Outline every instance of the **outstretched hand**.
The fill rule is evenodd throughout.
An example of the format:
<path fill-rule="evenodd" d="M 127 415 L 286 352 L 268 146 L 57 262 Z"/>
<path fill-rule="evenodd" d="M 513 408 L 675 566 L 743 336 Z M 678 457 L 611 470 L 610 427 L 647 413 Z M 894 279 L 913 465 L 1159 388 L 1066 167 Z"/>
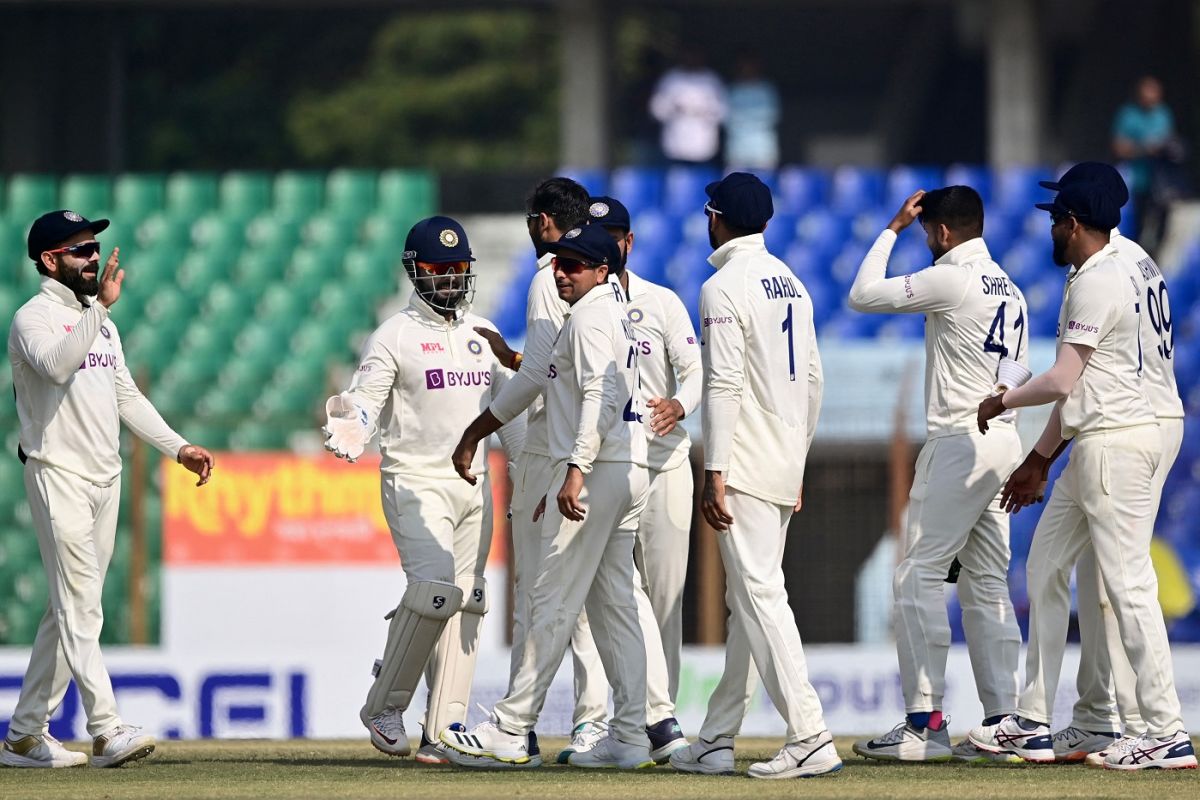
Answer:
<path fill-rule="evenodd" d="M 123 281 L 125 275 L 124 270 L 119 268 L 119 248 L 114 248 L 107 261 L 101 275 L 97 301 L 109 309 L 119 298 Z"/>

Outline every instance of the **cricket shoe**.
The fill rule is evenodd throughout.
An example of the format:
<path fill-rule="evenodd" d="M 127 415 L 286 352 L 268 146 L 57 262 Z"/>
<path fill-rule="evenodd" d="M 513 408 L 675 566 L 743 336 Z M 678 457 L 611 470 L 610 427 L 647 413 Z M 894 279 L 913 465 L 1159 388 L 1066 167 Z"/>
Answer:
<path fill-rule="evenodd" d="M 982 725 L 970 730 L 969 741 L 981 749 L 995 753 L 1011 753 L 1028 762 L 1039 763 L 1052 763 L 1055 759 L 1050 731 L 1047 725 L 1021 719 L 1015 715 L 1008 715 L 995 725 Z"/>
<path fill-rule="evenodd" d="M 1122 737 L 1116 732 L 1101 732 L 1089 731 L 1073 725 L 1053 733 L 1052 741 L 1055 758 L 1057 762 L 1082 762 L 1090 754 L 1106 750 Z"/>
<path fill-rule="evenodd" d="M 1110 749 L 1104 760 L 1103 764 L 1106 769 L 1122 770 L 1159 769 L 1197 769 L 1197 761 L 1192 743 L 1187 732 L 1181 730 L 1167 737 L 1157 738 L 1146 735 L 1130 740 L 1123 740 L 1121 744 Z"/>
<path fill-rule="evenodd" d="M 360 719 L 369 732 L 371 744 L 378 750 L 389 756 L 408 756 L 412 750 L 406 733 L 403 720 L 403 710 L 395 707 L 389 708 L 373 716 L 369 716 L 365 705 L 360 711 Z"/>
<path fill-rule="evenodd" d="M 466 730 L 457 730 L 453 727 L 448 727 L 440 733 L 439 738 L 446 746 L 446 755 L 451 762 L 460 766 L 487 768 L 523 767 L 533 766 L 529 749 L 530 737 L 526 734 L 509 733 L 500 728 L 498 719 L 493 712 L 488 711 L 489 719 Z"/>
<path fill-rule="evenodd" d="M 772 760 L 752 764 L 748 771 L 749 777 L 764 779 L 806 778 L 835 773 L 842 769 L 843 764 L 837 753 L 832 737 L 827 730 L 800 742 L 786 744 Z"/>
<path fill-rule="evenodd" d="M 1000 763 L 1007 763 L 1016 764 L 1023 763 L 1022 759 L 1014 754 L 1006 752 L 996 753 L 981 749 L 974 745 L 969 739 L 965 739 L 951 748 L 953 760 L 973 764 Z"/>
<path fill-rule="evenodd" d="M 1141 734 L 1127 734 L 1111 743 L 1103 750 L 1095 752 L 1089 753 L 1084 760 L 1086 766 L 1094 768 L 1104 768 L 1104 760 L 1113 749 L 1125 746 L 1131 743 L 1131 740 L 1136 740 L 1140 738 Z"/>
<path fill-rule="evenodd" d="M 646 728 L 646 733 L 650 742 L 650 756 L 656 764 L 663 764 L 667 762 L 673 752 L 688 746 L 688 741 L 682 733 L 681 727 L 675 717 L 669 717 L 656 724 Z"/>
<path fill-rule="evenodd" d="M 569 757 L 568 764 L 573 767 L 590 768 L 641 769 L 655 767 L 655 762 L 651 757 L 649 747 L 645 745 L 638 745 L 621 742 L 611 732 L 588 750 L 574 752 Z"/>
<path fill-rule="evenodd" d="M 10 732 L 0 747 L 0 764 L 7 766 L 33 768 L 62 768 L 78 766 L 88 763 L 87 754 L 66 749 L 60 742 L 48 733 L 43 734 L 20 736 Z"/>
<path fill-rule="evenodd" d="M 432 765 L 441 765 L 448 764 L 449 760 L 445 753 L 446 747 L 442 742 L 430 740 L 422 729 L 421 743 L 415 755 L 415 762 Z M 465 726 L 461 723 L 452 723 L 449 728 L 459 730 L 465 730 Z"/>
<path fill-rule="evenodd" d="M 90 761 L 92 767 L 117 767 L 129 762 L 143 758 L 151 754 L 157 745 L 154 737 L 140 732 L 140 727 L 128 725 L 120 725 L 115 728 L 95 738 L 93 742 L 93 754 Z"/>
<path fill-rule="evenodd" d="M 556 761 L 560 764 L 568 764 L 571 754 L 586 752 L 592 748 L 608 735 L 609 727 L 605 721 L 587 721 L 577 724 L 572 732 L 571 739 L 568 747 L 559 752 Z"/>
<path fill-rule="evenodd" d="M 732 736 L 721 736 L 709 742 L 698 736 L 697 741 L 672 753 L 669 758 L 669 763 L 675 769 L 687 773 L 714 775 L 730 775 L 735 773 L 734 740 Z"/>
<path fill-rule="evenodd" d="M 894 727 L 890 732 L 874 739 L 857 741 L 853 746 L 853 751 L 864 758 L 891 761 L 922 762 L 944 762 L 952 760 L 953 754 L 947 728 L 948 718 L 943 718 L 940 728 L 935 729 L 928 727 L 917 729 L 907 719 Z"/>

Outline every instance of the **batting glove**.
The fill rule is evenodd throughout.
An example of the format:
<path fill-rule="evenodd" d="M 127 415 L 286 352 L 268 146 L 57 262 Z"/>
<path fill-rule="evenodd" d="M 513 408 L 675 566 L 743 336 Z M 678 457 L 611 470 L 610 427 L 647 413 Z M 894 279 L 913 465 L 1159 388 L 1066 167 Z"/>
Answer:
<path fill-rule="evenodd" d="M 352 463 L 361 456 L 371 435 L 367 411 L 355 403 L 347 392 L 327 399 L 326 406 L 327 421 L 322 430 L 326 437 L 325 448 L 339 458 L 345 458 Z"/>

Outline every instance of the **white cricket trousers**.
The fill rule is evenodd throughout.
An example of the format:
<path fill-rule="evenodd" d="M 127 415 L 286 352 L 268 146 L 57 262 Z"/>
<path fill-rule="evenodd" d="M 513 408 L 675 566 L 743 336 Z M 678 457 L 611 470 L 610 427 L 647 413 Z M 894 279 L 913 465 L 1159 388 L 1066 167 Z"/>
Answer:
<path fill-rule="evenodd" d="M 1088 543 L 1076 565 L 1077 600 L 1081 647 L 1077 684 L 1079 699 L 1075 705 L 1072 725 L 1090 731 L 1121 731 L 1136 734 L 1145 733 L 1145 725 L 1138 708 L 1135 688 L 1136 678 L 1124 652 L 1115 615 L 1100 579 L 1093 548 Z M 1163 445 L 1163 456 L 1154 474 L 1151 486 L 1153 509 L 1151 518 L 1156 519 L 1165 481 L 1180 451 L 1184 432 L 1183 418 L 1159 418 L 1158 422 Z"/>
<path fill-rule="evenodd" d="M 734 521 L 727 531 L 716 533 L 726 576 L 726 603 L 730 610 L 724 672 L 711 697 L 700 735 L 705 740 L 737 735 L 758 682 L 750 666 L 752 660 L 771 700 L 786 722 L 788 743 L 797 742 L 826 730 L 820 699 L 809 681 L 802 644 L 786 592 L 782 563 L 792 506 L 782 506 L 727 487 L 725 504 Z"/>
<path fill-rule="evenodd" d="M 1018 688 L 1017 674 L 1021 637 L 1008 589 L 1007 572 L 1010 558 L 1009 521 L 999 502 L 1000 489 L 1021 459 L 1022 445 L 1013 425 L 995 424 L 986 435 L 976 432 L 933 438 L 924 445 L 918 458 L 909 501 L 902 562 L 896 568 L 893 585 L 896 608 L 896 640 L 900 675 L 907 713 L 943 710 L 946 665 L 951 639 L 945 600 L 944 580 L 956 556 L 962 567 L 957 585 L 964 629 L 978 693 L 985 718 L 1014 712 Z"/>
<path fill-rule="evenodd" d="M 99 640 L 103 624 L 102 588 L 114 547 L 120 496 L 120 477 L 103 487 L 75 475 L 29 458 L 24 468 L 24 480 L 32 518 L 49 587 L 49 604 L 38 628 L 21 692 L 9 726 L 17 734 L 44 734 L 53 711 L 60 705 L 72 676 L 76 682 L 87 719 L 87 732 L 96 738 L 123 723 L 118 715 L 110 677 L 102 659 Z"/>
<path fill-rule="evenodd" d="M 449 620 L 431 654 L 425 674 L 429 697 L 424 726 L 429 738 L 436 740 L 438 733 L 455 722 L 466 723 L 481 626 L 489 601 L 483 578 L 492 536 L 492 507 L 490 485 L 485 476 L 474 487 L 461 479 L 385 474 L 381 476 L 383 509 L 408 582 L 435 580 L 455 583 L 463 589 L 463 609 Z"/>
<path fill-rule="evenodd" d="M 1157 424 L 1151 424 L 1077 435 L 1068 465 L 1056 483 L 1038 525 L 1028 559 L 1027 580 L 1030 603 L 1029 634 L 1025 684 L 1016 713 L 1034 721 L 1050 724 L 1065 643 L 1070 610 L 1069 574 L 1089 541 L 1094 549 L 1099 572 L 1116 617 L 1123 648 L 1136 674 L 1135 695 L 1150 736 L 1169 736 L 1183 727 L 1165 626 L 1157 596 L 1157 579 L 1148 553 L 1154 520 L 1153 479 L 1162 457 L 1162 439 Z"/>
<path fill-rule="evenodd" d="M 648 479 L 646 468 L 618 462 L 596 462 L 585 480 L 580 499 L 587 511 L 583 522 L 568 521 L 560 514 L 555 497 L 565 478 L 567 467 L 565 460 L 556 464 L 540 533 L 547 539 L 543 559 L 530 595 L 530 618 L 521 659 L 508 694 L 494 708 L 502 729 L 520 735 L 533 729 L 585 603 L 604 670 L 612 684 L 615 708 L 610 730 L 622 742 L 645 745 L 646 660 L 634 589 L 633 547 L 639 516 L 646 502 Z"/>
<path fill-rule="evenodd" d="M 554 477 L 554 461 L 548 456 L 525 452 L 517 460 L 513 481 L 511 530 L 514 569 L 512 642 L 509 687 L 510 691 L 522 658 L 529 630 L 529 596 L 544 558 L 543 547 L 549 540 L 542 537 L 542 524 L 532 520 L 535 509 L 544 496 L 550 506 L 562 483 L 550 487 Z M 608 683 L 584 611 L 574 624 L 571 643 L 573 658 L 574 692 L 576 703 L 573 713 L 573 725 L 604 721 L 608 715 Z"/>

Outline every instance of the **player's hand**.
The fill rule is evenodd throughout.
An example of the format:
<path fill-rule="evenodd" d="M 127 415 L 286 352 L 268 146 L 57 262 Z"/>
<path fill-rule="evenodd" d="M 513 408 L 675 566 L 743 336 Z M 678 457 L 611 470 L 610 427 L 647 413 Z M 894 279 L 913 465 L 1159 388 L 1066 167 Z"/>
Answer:
<path fill-rule="evenodd" d="M 797 500 L 794 506 L 793 511 L 795 513 L 801 512 L 803 501 L 803 488 L 802 484 L 800 490 L 798 491 Z"/>
<path fill-rule="evenodd" d="M 544 495 L 539 502 L 534 511 L 532 518 L 532 522 L 536 522 L 545 514 L 546 504 L 546 496 Z"/>
<path fill-rule="evenodd" d="M 648 400 L 646 404 L 652 412 L 650 422 L 651 431 L 659 436 L 664 436 L 670 433 L 685 416 L 684 408 L 678 400 L 655 397 Z"/>
<path fill-rule="evenodd" d="M 560 512 L 567 519 L 574 521 L 583 521 L 586 514 L 586 509 L 578 500 L 584 484 L 584 477 L 582 472 L 576 465 L 568 465 L 566 477 L 562 486 L 557 495 L 557 502 Z"/>
<path fill-rule="evenodd" d="M 711 527 L 718 531 L 726 531 L 734 521 L 727 509 L 725 501 L 725 485 L 722 473 L 709 470 L 705 474 L 705 481 L 702 493 L 701 511 L 704 517 Z"/>
<path fill-rule="evenodd" d="M 210 480 L 215 461 L 211 453 L 205 448 L 194 445 L 186 445 L 179 450 L 176 460 L 186 468 L 199 476 L 197 487 L 202 486 Z"/>
<path fill-rule="evenodd" d="M 465 434 L 456 446 L 452 455 L 452 463 L 457 474 L 464 480 L 474 486 L 477 482 L 477 478 L 471 471 L 479 443 Z"/>
<path fill-rule="evenodd" d="M 1008 513 L 1016 513 L 1022 508 L 1037 502 L 1042 502 L 1046 486 L 1044 475 L 1044 469 L 1048 460 L 1035 451 L 1031 451 L 1022 463 L 1007 480 L 1001 492 L 1001 507 Z"/>
<path fill-rule="evenodd" d="M 124 270 L 119 268 L 119 248 L 114 248 L 107 261 L 101 275 L 97 301 L 109 309 L 119 298 L 121 291 L 121 286 L 125 275 Z"/>
<path fill-rule="evenodd" d="M 484 338 L 488 343 L 493 353 L 499 362 L 506 367 L 511 367 L 515 353 L 507 344 L 501 334 L 494 330 L 484 327 L 474 327 L 475 332 Z"/>
<path fill-rule="evenodd" d="M 898 234 L 914 222 L 922 212 L 922 207 L 918 204 L 926 191 L 918 190 L 907 199 L 888 225 L 887 228 Z"/>
<path fill-rule="evenodd" d="M 353 464 L 362 454 L 371 435 L 371 431 L 366 410 L 357 405 L 347 392 L 327 398 L 326 407 L 327 420 L 322 430 L 326 437 L 325 448 L 339 458 L 345 458 Z"/>
<path fill-rule="evenodd" d="M 989 397 L 980 403 L 977 413 L 977 421 L 980 432 L 984 434 L 989 430 L 988 421 L 998 416 L 1007 410 L 1003 403 L 1003 399 L 1004 393 Z"/>

